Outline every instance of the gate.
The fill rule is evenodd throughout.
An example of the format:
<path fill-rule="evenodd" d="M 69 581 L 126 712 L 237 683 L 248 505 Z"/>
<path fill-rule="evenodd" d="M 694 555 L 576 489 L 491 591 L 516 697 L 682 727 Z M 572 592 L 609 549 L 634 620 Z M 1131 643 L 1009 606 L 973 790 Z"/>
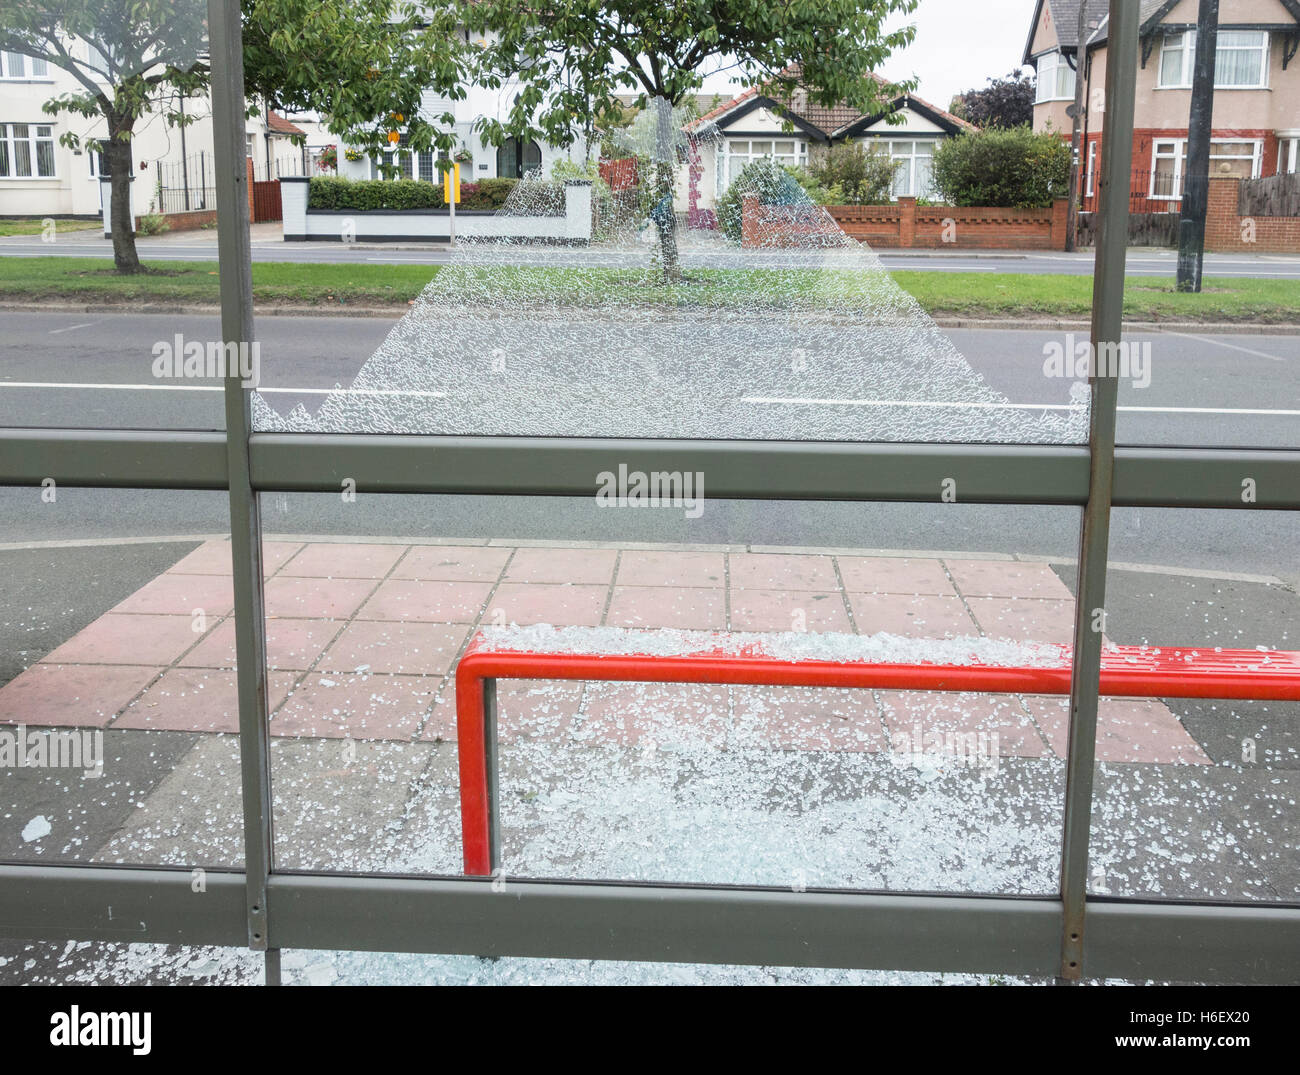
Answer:
<path fill-rule="evenodd" d="M 267 221 L 278 221 L 282 219 L 282 209 L 280 183 L 278 179 L 261 181 L 253 181 L 251 185 L 252 209 L 252 224 Z"/>

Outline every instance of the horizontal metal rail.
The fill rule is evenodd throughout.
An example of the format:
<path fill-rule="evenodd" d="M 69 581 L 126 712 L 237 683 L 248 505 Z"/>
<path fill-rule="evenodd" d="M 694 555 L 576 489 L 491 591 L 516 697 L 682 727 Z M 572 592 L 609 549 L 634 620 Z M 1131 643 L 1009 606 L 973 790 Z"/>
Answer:
<path fill-rule="evenodd" d="M 727 648 L 725 635 L 716 635 L 712 645 L 681 653 L 566 652 L 496 646 L 480 632 L 472 640 L 454 670 L 464 869 L 469 876 L 490 876 L 500 863 L 496 679 L 515 679 L 695 683 L 1064 695 L 1071 693 L 1073 650 L 1061 644 L 1049 648 L 1058 657 L 1056 665 L 1020 665 L 907 663 L 861 660 L 798 659 L 773 655 L 760 641 L 739 650 Z M 1172 647 L 1118 646 L 1102 652 L 1098 693 L 1103 696 L 1262 699 L 1300 701 L 1300 653 L 1291 651 L 1199 650 Z"/>
<path fill-rule="evenodd" d="M 272 874 L 267 889 L 275 907 L 269 942 L 276 948 L 465 954 L 470 955 L 941 971 L 1051 977 L 1059 966 L 1061 903 L 1055 898 L 809 891 L 754 887 L 629 884 L 507 879 L 495 885 L 484 879 Z M 243 873 L 208 873 L 206 893 L 193 893 L 189 870 L 0 865 L 0 936 L 24 939 L 208 944 L 243 948 L 247 944 Z M 1083 970 L 1086 977 L 1282 984 L 1300 979 L 1300 907 L 1135 901 L 1088 900 L 1089 941 Z"/>
<path fill-rule="evenodd" d="M 1089 465 L 1086 445 L 1016 445 L 604 439 L 263 433 L 250 437 L 251 484 L 257 492 L 338 492 L 349 479 L 362 492 L 594 497 L 602 471 L 703 472 L 703 496 L 716 499 L 942 502 L 946 492 L 955 503 L 1083 505 L 1087 498 Z M 223 432 L 107 431 L 0 429 L 0 485 L 39 485 L 46 477 L 69 487 L 224 489 L 228 484 Z M 1115 507 L 1180 507 L 1299 510 L 1300 506 L 1300 449 L 1126 447 L 1115 450 Z"/>

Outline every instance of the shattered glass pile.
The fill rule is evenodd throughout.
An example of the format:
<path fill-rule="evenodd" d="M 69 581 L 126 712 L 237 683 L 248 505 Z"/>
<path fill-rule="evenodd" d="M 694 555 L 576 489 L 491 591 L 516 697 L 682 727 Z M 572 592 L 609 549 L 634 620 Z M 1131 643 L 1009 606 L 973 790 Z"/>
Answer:
<path fill-rule="evenodd" d="M 712 212 L 695 210 L 700 156 L 718 137 L 715 128 L 686 125 L 675 115 L 667 153 L 649 123 L 632 127 L 626 152 L 639 163 L 637 184 L 614 192 L 600 179 L 592 187 L 590 243 L 549 246 L 521 237 L 458 241 L 452 255 L 348 386 L 330 393 L 314 411 L 300 404 L 284 415 L 255 395 L 255 427 L 264 431 L 805 440 L 1075 443 L 1086 440 L 1087 386 L 1076 385 L 1069 407 L 1049 411 L 1013 404 L 983 378 L 865 245 L 850 237 L 793 182 L 783 205 L 756 205 L 742 243 L 728 237 Z M 500 212 L 499 232 L 536 217 L 537 205 L 555 199 L 555 183 L 534 176 L 521 180 Z M 674 175 L 675 203 L 657 180 L 665 158 Z M 690 212 L 680 210 L 688 183 Z"/>

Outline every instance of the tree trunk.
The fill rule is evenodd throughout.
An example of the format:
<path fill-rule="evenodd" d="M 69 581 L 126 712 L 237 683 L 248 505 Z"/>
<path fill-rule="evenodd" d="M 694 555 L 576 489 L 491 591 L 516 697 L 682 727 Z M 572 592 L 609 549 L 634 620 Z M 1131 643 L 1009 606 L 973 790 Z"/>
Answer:
<path fill-rule="evenodd" d="M 682 280 L 677 246 L 676 219 L 673 203 L 676 167 L 676 152 L 672 116 L 672 106 L 666 98 L 658 97 L 654 102 L 656 113 L 655 187 L 656 205 L 652 218 L 659 232 L 664 283 L 676 283 Z"/>
<path fill-rule="evenodd" d="M 131 141 L 111 136 L 103 144 L 103 157 L 110 170 L 111 185 L 110 224 L 116 272 L 123 274 L 135 274 L 142 270 L 135 244 L 134 222 L 131 210 L 131 180 L 132 146 Z"/>

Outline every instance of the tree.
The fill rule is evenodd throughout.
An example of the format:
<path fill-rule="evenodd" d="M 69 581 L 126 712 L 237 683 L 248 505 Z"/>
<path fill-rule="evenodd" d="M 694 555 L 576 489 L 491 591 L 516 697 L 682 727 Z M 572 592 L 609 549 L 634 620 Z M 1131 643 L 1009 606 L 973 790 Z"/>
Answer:
<path fill-rule="evenodd" d="M 246 90 L 277 107 L 319 111 L 331 117 L 331 130 L 373 150 L 388 142 L 388 131 L 404 125 L 412 148 L 451 147 L 453 134 L 418 116 L 421 92 L 428 87 L 449 96 L 462 95 L 463 54 L 451 9 L 424 10 L 402 0 L 245 0 L 243 6 Z M 60 142 L 75 149 L 84 144 L 101 152 L 111 180 L 110 222 L 116 270 L 122 273 L 141 272 L 130 209 L 132 137 L 142 122 L 160 121 L 177 128 L 195 122 L 195 109 L 184 110 L 184 99 L 207 93 L 210 75 L 207 53 L 207 6 L 204 0 L 0 0 L 0 49 L 42 59 L 72 75 L 80 87 L 44 103 L 45 114 L 79 116 L 104 129 L 98 134 L 63 132 Z M 433 118 L 450 126 L 450 116 Z"/>
<path fill-rule="evenodd" d="M 659 231 L 663 275 L 670 283 L 680 279 L 672 198 L 680 141 L 672 113 L 702 84 L 704 66 L 723 61 L 778 101 L 789 101 L 798 88 L 806 91 L 810 100 L 829 107 L 842 101 L 866 114 L 913 86 L 911 82 L 886 86 L 870 76 L 894 50 L 911 42 L 916 30 L 910 25 L 886 32 L 885 20 L 913 11 L 918 0 L 750 0 L 698 0 L 669 4 L 653 0 L 549 0 L 545 5 L 521 4 L 516 0 L 482 0 L 466 9 L 471 28 L 494 36 L 483 44 L 479 78 L 494 87 L 515 79 L 521 86 L 506 120 L 484 119 L 479 126 L 489 140 L 498 142 L 508 135 L 541 137 L 556 145 L 571 145 L 581 134 L 592 136 L 595 116 L 608 112 L 618 90 L 639 90 L 656 111 L 654 179 L 657 202 L 650 216 Z"/>
<path fill-rule="evenodd" d="M 953 98 L 950 111 L 978 127 L 994 127 L 1007 128 L 1032 124 L 1035 89 L 1034 79 L 1015 70 L 1002 78 L 988 78 L 986 88 L 969 90 Z"/>

